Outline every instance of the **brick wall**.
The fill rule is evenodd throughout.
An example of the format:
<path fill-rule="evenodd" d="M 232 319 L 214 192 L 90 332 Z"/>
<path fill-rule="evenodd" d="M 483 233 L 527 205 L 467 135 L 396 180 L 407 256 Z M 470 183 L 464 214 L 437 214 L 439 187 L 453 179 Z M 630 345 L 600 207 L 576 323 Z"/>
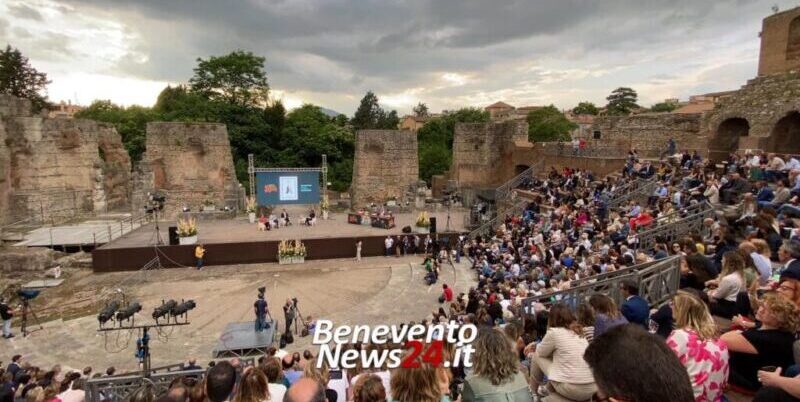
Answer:
<path fill-rule="evenodd" d="M 401 201 L 413 201 L 413 194 L 412 189 L 417 185 L 419 174 L 418 145 L 416 132 L 407 130 L 361 130 L 356 133 L 355 151 L 352 184 L 352 207 L 357 208 L 373 202 L 382 203 L 391 198 L 395 198 Z"/>

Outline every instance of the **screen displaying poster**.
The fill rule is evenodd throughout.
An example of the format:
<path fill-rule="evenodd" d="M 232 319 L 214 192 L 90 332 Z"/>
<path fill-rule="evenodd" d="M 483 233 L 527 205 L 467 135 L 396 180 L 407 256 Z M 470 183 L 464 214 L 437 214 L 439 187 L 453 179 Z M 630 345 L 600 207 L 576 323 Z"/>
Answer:
<path fill-rule="evenodd" d="M 304 204 L 316 204 L 320 202 L 320 181 L 319 172 L 305 172 L 277 171 L 275 172 L 256 172 L 256 181 L 257 203 L 261 205 Z"/>

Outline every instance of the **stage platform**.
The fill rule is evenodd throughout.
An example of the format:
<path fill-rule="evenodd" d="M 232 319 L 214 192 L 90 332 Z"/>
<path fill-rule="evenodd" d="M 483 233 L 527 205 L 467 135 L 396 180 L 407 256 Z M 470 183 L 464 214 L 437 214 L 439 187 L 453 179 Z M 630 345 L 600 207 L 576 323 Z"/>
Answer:
<path fill-rule="evenodd" d="M 417 213 L 395 214 L 396 226 L 390 230 L 362 225 L 349 224 L 346 220 L 347 214 L 330 214 L 329 220 L 318 220 L 316 225 L 311 227 L 298 224 L 298 215 L 294 213 L 295 225 L 267 231 L 259 231 L 256 224 L 251 224 L 243 217 L 231 220 L 198 221 L 198 242 L 203 244 L 206 250 L 204 265 L 228 265 L 278 262 L 277 251 L 281 240 L 301 240 L 306 247 L 306 263 L 311 260 L 355 257 L 357 242 L 362 241 L 362 257 L 385 255 L 384 242 L 387 235 L 395 236 L 402 235 L 402 226 L 413 226 Z M 190 267 L 196 264 L 194 253 L 195 245 L 156 245 L 155 225 L 148 224 L 92 251 L 92 267 L 95 272 L 109 272 L 138 270 L 145 266 L 152 266 L 153 258 L 158 258 L 161 267 Z M 459 232 L 464 232 L 464 211 L 450 212 L 450 231 L 446 232 L 448 211 L 430 213 L 429 216 L 437 217 L 437 233 L 431 235 L 436 241 L 454 245 Z M 159 227 L 162 240 L 168 243 L 168 227 L 174 223 L 161 221 Z M 422 238 L 428 234 L 419 233 Z"/>
<path fill-rule="evenodd" d="M 275 330 L 279 322 L 272 320 L 268 320 L 269 328 L 260 332 L 255 332 L 255 322 L 229 323 L 225 328 L 220 336 L 217 344 L 212 353 L 212 358 L 223 358 L 242 357 L 266 354 L 266 349 L 278 341 L 275 337 L 276 332 Z"/>
<path fill-rule="evenodd" d="M 369 236 L 381 236 L 402 234 L 402 227 L 407 226 L 413 227 L 418 214 L 404 213 L 395 215 L 396 226 L 389 230 L 374 227 L 347 223 L 347 213 L 331 213 L 328 220 L 317 219 L 316 224 L 310 227 L 300 223 L 300 216 L 293 214 L 293 225 L 286 227 L 282 227 L 268 231 L 259 231 L 257 224 L 251 224 L 244 216 L 231 220 L 220 220 L 198 221 L 198 242 L 205 244 L 304 239 Z M 105 249 L 138 247 L 155 245 L 155 223 L 149 223 L 108 243 L 101 248 Z M 450 211 L 450 231 L 464 231 L 464 221 L 465 211 Z M 430 213 L 429 216 L 436 217 L 438 231 L 443 232 L 447 231 L 447 211 Z M 168 227 L 176 225 L 174 220 L 159 223 L 160 234 L 163 241 L 168 243 Z"/>

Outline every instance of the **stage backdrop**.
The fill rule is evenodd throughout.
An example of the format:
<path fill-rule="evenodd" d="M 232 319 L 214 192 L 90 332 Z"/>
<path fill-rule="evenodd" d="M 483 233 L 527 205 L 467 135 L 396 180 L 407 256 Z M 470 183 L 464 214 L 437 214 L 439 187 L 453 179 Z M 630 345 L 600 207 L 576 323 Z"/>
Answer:
<path fill-rule="evenodd" d="M 287 171 L 285 172 L 256 172 L 256 180 L 257 202 L 260 205 L 303 204 L 316 204 L 320 202 L 320 185 L 319 172 L 295 172 Z"/>

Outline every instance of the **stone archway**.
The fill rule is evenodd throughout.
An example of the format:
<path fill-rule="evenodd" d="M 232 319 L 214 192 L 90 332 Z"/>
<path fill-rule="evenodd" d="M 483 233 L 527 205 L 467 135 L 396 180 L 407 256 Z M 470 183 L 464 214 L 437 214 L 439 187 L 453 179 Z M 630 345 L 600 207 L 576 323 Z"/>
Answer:
<path fill-rule="evenodd" d="M 515 176 L 520 174 L 522 173 L 530 167 L 526 165 L 516 165 L 515 168 Z"/>
<path fill-rule="evenodd" d="M 716 134 L 713 139 L 709 144 L 709 158 L 714 161 L 718 161 L 726 159 L 730 153 L 736 151 L 739 146 L 739 138 L 743 136 L 748 136 L 750 128 L 749 122 L 745 119 L 736 117 L 727 119 L 720 123 L 717 129 Z"/>
<path fill-rule="evenodd" d="M 792 111 L 778 121 L 773 128 L 768 141 L 766 150 L 770 152 L 787 153 L 795 154 L 800 153 L 800 113 L 797 111 Z"/>

